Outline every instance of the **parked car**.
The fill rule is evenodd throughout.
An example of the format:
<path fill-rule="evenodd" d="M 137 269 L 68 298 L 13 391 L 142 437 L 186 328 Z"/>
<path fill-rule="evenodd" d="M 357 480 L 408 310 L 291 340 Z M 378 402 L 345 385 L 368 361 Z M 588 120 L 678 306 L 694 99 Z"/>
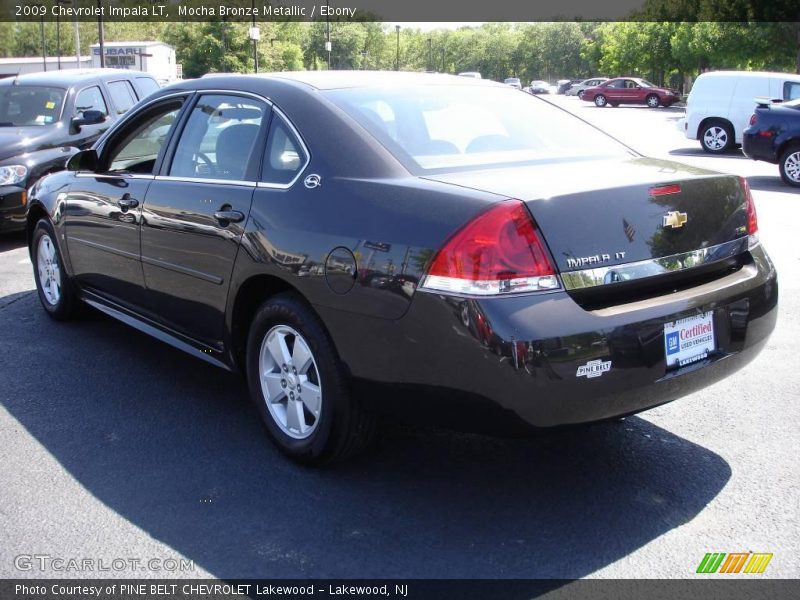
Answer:
<path fill-rule="evenodd" d="M 558 80 L 556 87 L 556 94 L 566 94 L 567 90 L 574 85 L 579 84 L 584 80 L 576 79 L 567 79 L 563 80 Z"/>
<path fill-rule="evenodd" d="M 597 86 L 585 89 L 580 97 L 583 101 L 593 102 L 597 107 L 616 106 L 623 104 L 644 104 L 651 108 L 662 106 L 668 107 L 680 100 L 680 94 L 676 91 L 659 87 L 643 79 L 626 77 L 611 79 Z"/>
<path fill-rule="evenodd" d="M 775 269 L 757 238 L 758 223 L 746 180 L 642 156 L 549 102 L 496 83 L 449 76 L 406 73 L 314 71 L 192 80 L 160 91 L 124 116 L 94 146 L 71 157 L 66 171 L 47 176 L 32 187 L 27 218 L 33 271 L 42 308 L 54 319 L 68 319 L 80 301 L 216 366 L 245 373 L 255 406 L 272 441 L 293 460 L 316 464 L 344 457 L 368 444 L 376 411 L 399 410 L 428 422 L 445 414 L 445 425 L 502 430 L 584 423 L 635 413 L 678 398 L 728 376 L 759 354 L 775 325 L 778 289 Z M 128 149 L 169 124 L 147 156 Z M 430 410 L 410 410 L 408 401 L 425 397 Z M 300 267 L 318 256 L 320 262 L 300 276 Z M 215 137 L 214 148 L 201 151 L 208 136 Z"/>
<path fill-rule="evenodd" d="M 588 88 L 597 86 L 608 80 L 608 78 L 601 77 L 589 78 L 569 87 L 565 92 L 565 95 L 582 97 L 584 90 Z"/>
<path fill-rule="evenodd" d="M 550 94 L 550 85 L 548 82 L 540 80 L 535 80 L 531 82 L 530 89 L 530 94 Z"/>
<path fill-rule="evenodd" d="M 800 98 L 781 104 L 773 103 L 768 99 L 757 99 L 758 105 L 750 119 L 749 126 L 743 133 L 743 150 L 745 155 L 755 160 L 761 160 L 778 165 L 780 174 L 784 182 L 793 186 L 800 187 Z"/>
<path fill-rule="evenodd" d="M 516 77 L 509 77 L 511 78 L 506 78 L 504 81 L 505 84 L 515 88 L 518 89 L 522 89 L 522 85 L 520 79 Z"/>
<path fill-rule="evenodd" d="M 754 98 L 761 97 L 786 101 L 800 98 L 800 75 L 783 73 L 728 71 L 702 73 L 695 82 L 687 99 L 685 119 L 678 124 L 688 139 L 699 140 L 704 151 L 714 154 L 719 154 L 727 152 L 742 142 L 744 131 L 747 127 L 755 105 Z"/>
<path fill-rule="evenodd" d="M 457 74 L 459 75 L 457 76 L 464 77 L 478 79 L 482 79 L 481 73 L 477 72 L 462 72 Z"/>
<path fill-rule="evenodd" d="M 90 147 L 108 127 L 142 98 L 160 87 L 150 75 L 134 71 L 106 69 L 102 70 L 65 70 L 28 74 L 0 80 L 0 231 L 24 230 L 28 187 L 45 174 L 63 169 L 67 159 L 80 149 Z"/>

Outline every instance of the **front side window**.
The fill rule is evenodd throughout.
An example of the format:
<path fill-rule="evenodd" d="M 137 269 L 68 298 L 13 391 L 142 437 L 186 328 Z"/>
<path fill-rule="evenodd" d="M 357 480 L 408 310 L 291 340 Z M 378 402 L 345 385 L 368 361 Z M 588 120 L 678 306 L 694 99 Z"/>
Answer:
<path fill-rule="evenodd" d="M 335 104 L 350 115 L 412 171 L 470 168 L 476 166 L 590 158 L 630 156 L 629 150 L 611 138 L 567 112 L 529 94 L 521 94 L 505 86 L 468 87 L 453 84 L 449 85 L 423 85 L 374 89 L 358 88 L 331 90 L 323 93 Z"/>
<path fill-rule="evenodd" d="M 92 86 L 79 92 L 76 98 L 75 105 L 75 116 L 79 118 L 83 117 L 84 112 L 91 110 L 99 111 L 106 115 L 109 114 L 107 106 L 100 90 L 98 86 Z"/>
<path fill-rule="evenodd" d="M 177 99 L 147 111 L 146 115 L 132 122 L 122 130 L 118 138 L 110 140 L 107 163 L 109 172 L 122 172 L 144 174 L 153 174 L 155 165 L 169 138 L 169 134 L 181 109 L 182 99 Z"/>
<path fill-rule="evenodd" d="M 208 179 L 241 180 L 247 179 L 251 162 L 255 157 L 255 147 L 262 123 L 269 111 L 265 102 L 244 97 L 217 95 L 207 95 L 201 97 L 193 109 L 176 147 L 174 158 L 169 172 L 170 176 Z"/>
<path fill-rule="evenodd" d="M 0 127 L 46 126 L 56 122 L 60 117 L 64 100 L 65 90 L 51 87 L 20 85 L 7 85 L 0 87 Z"/>

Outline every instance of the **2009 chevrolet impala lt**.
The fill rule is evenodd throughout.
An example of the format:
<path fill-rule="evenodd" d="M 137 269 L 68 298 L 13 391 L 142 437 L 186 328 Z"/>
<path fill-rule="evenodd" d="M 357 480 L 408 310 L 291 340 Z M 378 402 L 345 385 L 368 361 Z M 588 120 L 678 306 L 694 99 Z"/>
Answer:
<path fill-rule="evenodd" d="M 546 101 L 497 83 L 430 74 L 324 72 L 262 76 L 223 76 L 186 82 L 162 90 L 131 110 L 91 148 L 71 157 L 66 171 L 44 178 L 31 189 L 27 219 L 32 259 L 41 305 L 55 319 L 67 319 L 81 301 L 217 366 L 245 372 L 253 399 L 272 440 L 293 459 L 318 464 L 349 455 L 369 440 L 375 411 L 386 409 L 424 421 L 501 431 L 582 423 L 630 414 L 676 399 L 729 375 L 757 356 L 775 325 L 778 290 L 775 268 L 759 243 L 754 203 L 745 180 L 642 156 Z"/>

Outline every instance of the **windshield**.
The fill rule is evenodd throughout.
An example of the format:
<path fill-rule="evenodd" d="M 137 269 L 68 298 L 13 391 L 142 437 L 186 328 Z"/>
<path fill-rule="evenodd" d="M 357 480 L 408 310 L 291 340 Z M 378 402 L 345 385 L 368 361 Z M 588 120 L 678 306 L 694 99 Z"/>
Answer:
<path fill-rule="evenodd" d="M 442 170 L 516 163 L 529 163 L 590 157 L 629 156 L 629 150 L 611 138 L 567 112 L 533 96 L 505 87 L 485 87 L 450 85 L 430 85 L 399 88 L 343 89 L 325 92 L 327 97 L 356 120 L 411 170 Z"/>
<path fill-rule="evenodd" d="M 658 87 L 656 85 L 646 80 L 640 79 L 642 80 L 638 80 L 639 84 L 643 87 L 650 88 Z"/>
<path fill-rule="evenodd" d="M 17 85 L 0 86 L 0 126 L 45 126 L 57 121 L 60 117 L 65 91 L 58 88 L 37 86 Z"/>

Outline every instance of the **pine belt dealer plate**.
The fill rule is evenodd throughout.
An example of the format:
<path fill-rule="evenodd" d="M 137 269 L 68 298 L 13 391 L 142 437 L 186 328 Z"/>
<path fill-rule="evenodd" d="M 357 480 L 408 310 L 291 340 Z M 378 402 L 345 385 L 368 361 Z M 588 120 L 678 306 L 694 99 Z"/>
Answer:
<path fill-rule="evenodd" d="M 685 366 L 704 359 L 715 350 L 715 337 L 712 311 L 699 315 L 664 324 L 664 339 L 667 368 Z"/>

